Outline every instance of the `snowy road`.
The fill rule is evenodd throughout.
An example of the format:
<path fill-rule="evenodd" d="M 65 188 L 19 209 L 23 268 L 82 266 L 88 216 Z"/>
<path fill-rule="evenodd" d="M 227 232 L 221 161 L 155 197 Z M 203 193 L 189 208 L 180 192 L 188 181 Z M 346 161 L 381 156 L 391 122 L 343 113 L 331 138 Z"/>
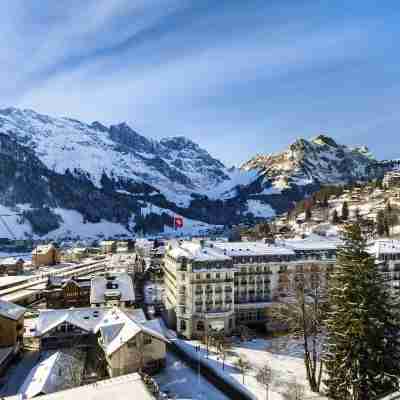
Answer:
<path fill-rule="evenodd" d="M 198 375 L 195 371 L 182 361 L 175 355 L 168 351 L 167 356 L 167 364 L 165 369 L 154 377 L 159 384 L 162 391 L 168 391 L 171 396 L 176 395 L 176 399 L 186 400 L 189 399 L 216 400 L 225 400 L 230 399 L 210 383 L 202 376 L 200 376 L 200 381 Z"/>

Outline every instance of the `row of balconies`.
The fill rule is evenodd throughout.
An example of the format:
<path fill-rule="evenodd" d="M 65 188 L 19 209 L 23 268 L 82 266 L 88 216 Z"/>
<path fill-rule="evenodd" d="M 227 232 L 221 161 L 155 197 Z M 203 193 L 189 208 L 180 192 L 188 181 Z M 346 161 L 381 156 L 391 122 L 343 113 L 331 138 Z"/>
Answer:
<path fill-rule="evenodd" d="M 241 304 L 254 303 L 265 302 L 269 302 L 271 301 L 271 297 L 269 296 L 258 296 L 254 297 L 244 297 L 236 298 L 235 300 L 235 304 Z"/>
<path fill-rule="evenodd" d="M 272 271 L 268 270 L 269 271 L 252 271 L 244 272 L 242 271 L 235 273 L 235 276 L 255 275 L 272 274 Z"/>
<path fill-rule="evenodd" d="M 243 280 L 238 281 L 235 281 L 235 284 L 244 284 L 242 285 L 249 284 L 269 284 L 272 282 L 269 280 L 247 280 L 247 281 L 242 279 Z"/>
<path fill-rule="evenodd" d="M 233 281 L 233 276 L 232 278 L 228 278 L 220 279 L 216 278 L 204 279 L 194 279 L 190 280 L 190 283 L 193 284 L 213 284 L 232 283 Z"/>
<path fill-rule="evenodd" d="M 197 295 L 201 295 L 204 293 L 209 294 L 216 293 L 220 293 L 224 292 L 226 293 L 230 293 L 233 291 L 232 287 L 225 287 L 224 291 L 222 288 L 215 288 L 214 290 L 211 288 L 205 288 L 204 291 L 201 289 L 196 289 L 194 293 Z"/>

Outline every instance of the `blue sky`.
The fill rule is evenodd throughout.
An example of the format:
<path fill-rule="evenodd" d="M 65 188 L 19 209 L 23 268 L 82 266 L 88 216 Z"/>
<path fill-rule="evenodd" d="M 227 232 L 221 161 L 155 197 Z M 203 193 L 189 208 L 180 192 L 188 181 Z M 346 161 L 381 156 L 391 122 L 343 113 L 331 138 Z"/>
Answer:
<path fill-rule="evenodd" d="M 400 157 L 399 113 L 400 87 L 399 75 L 400 59 L 400 3 L 396 1 L 379 1 L 225 0 L 87 0 L 33 1 L 13 0 L 6 3 L 0 16 L 0 106 L 19 106 L 54 115 L 66 115 L 89 122 L 96 120 L 109 124 L 126 121 L 140 133 L 154 138 L 181 135 L 191 138 L 228 164 L 238 164 L 255 154 L 280 151 L 298 137 L 309 138 L 321 133 L 334 137 L 338 142 L 355 145 L 366 144 L 378 158 Z"/>

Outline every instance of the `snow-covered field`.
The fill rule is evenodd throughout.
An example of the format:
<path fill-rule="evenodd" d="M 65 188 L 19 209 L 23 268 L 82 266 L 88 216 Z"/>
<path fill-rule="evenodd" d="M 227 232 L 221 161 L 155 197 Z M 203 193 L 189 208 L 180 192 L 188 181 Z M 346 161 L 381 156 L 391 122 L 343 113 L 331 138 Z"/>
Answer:
<path fill-rule="evenodd" d="M 217 228 L 222 228 L 222 226 L 214 225 L 209 224 L 195 220 L 183 217 L 183 228 L 176 230 L 173 228 L 168 226 L 164 226 L 164 236 L 184 236 L 199 235 L 204 234 Z M 143 203 L 143 207 L 141 209 L 142 215 L 145 216 L 151 213 L 160 215 L 164 213 L 172 217 L 176 216 L 176 213 L 168 209 L 163 208 L 147 203 Z"/>
<path fill-rule="evenodd" d="M 295 382 L 304 386 L 306 399 L 322 400 L 327 398 L 321 395 L 312 393 L 309 389 L 307 384 L 301 343 L 293 340 L 284 338 L 264 339 L 260 338 L 245 342 L 236 341 L 233 345 L 225 361 L 225 368 L 222 370 L 222 360 L 219 355 L 212 351 L 207 359 L 205 346 L 197 341 L 176 340 L 177 344 L 187 352 L 192 353 L 194 357 L 198 357 L 199 353 L 195 351 L 197 345 L 201 345 L 201 356 L 209 366 L 213 368 L 218 374 L 222 375 L 234 385 L 239 386 L 255 399 L 265 399 L 266 396 L 264 387 L 258 383 L 255 377 L 259 368 L 267 363 L 273 372 L 273 381 L 270 387 L 269 396 L 269 400 L 284 400 L 283 394 L 287 391 L 288 385 Z M 235 366 L 235 362 L 240 357 L 245 358 L 250 364 L 250 369 L 245 375 L 244 386 L 243 383 L 243 377 L 241 373 Z"/>
<path fill-rule="evenodd" d="M 13 257 L 14 258 L 21 258 L 25 261 L 31 261 L 32 257 L 32 256 L 31 252 L 4 252 L 0 251 L 0 259 L 5 258 Z"/>
<path fill-rule="evenodd" d="M 121 235 L 131 235 L 131 233 L 120 224 L 103 220 L 98 223 L 83 222 L 83 217 L 78 211 L 57 208 L 53 211 L 62 218 L 63 222 L 59 228 L 51 232 L 46 236 L 49 238 L 55 238 L 74 237 L 78 236 L 83 239 L 92 238 L 102 236 L 111 237 Z"/>

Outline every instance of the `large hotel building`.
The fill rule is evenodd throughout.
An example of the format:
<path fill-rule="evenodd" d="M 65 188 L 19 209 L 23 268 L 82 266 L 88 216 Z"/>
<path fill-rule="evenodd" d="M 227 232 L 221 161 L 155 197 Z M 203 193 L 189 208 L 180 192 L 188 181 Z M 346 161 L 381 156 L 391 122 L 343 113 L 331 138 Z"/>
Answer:
<path fill-rule="evenodd" d="M 308 288 L 324 286 L 335 264 L 338 241 L 328 239 L 311 237 L 306 239 L 296 240 L 287 240 L 273 243 L 261 242 L 231 242 L 189 241 L 168 245 L 165 256 L 165 302 L 169 324 L 175 327 L 179 334 L 187 338 L 202 337 L 207 329 L 223 330 L 227 335 L 239 324 L 265 323 L 268 318 L 268 311 L 271 305 L 285 297 L 301 282 Z"/>

